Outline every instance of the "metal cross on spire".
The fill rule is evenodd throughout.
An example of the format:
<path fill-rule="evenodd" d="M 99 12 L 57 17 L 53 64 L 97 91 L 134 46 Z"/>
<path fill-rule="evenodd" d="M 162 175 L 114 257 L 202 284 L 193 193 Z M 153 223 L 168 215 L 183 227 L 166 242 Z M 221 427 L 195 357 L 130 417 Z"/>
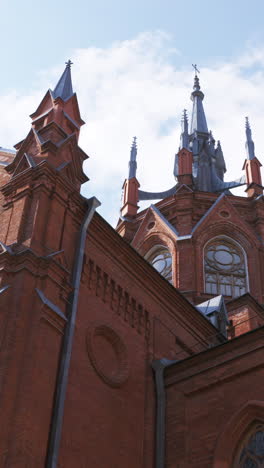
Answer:
<path fill-rule="evenodd" d="M 71 65 L 74 63 L 69 59 L 66 63 L 65 61 L 66 67 L 67 68 L 71 68 Z"/>
<path fill-rule="evenodd" d="M 195 76 L 197 76 L 197 73 L 200 73 L 199 69 L 197 68 L 197 64 L 192 64 L 192 68 L 193 67 L 195 72 Z"/>

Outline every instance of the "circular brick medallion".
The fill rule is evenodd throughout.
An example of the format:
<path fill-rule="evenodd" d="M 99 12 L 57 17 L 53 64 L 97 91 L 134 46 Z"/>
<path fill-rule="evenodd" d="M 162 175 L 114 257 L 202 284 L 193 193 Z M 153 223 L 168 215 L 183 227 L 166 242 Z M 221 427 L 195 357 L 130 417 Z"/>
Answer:
<path fill-rule="evenodd" d="M 119 387 L 127 380 L 129 371 L 126 346 L 119 336 L 110 326 L 103 324 L 95 326 L 87 332 L 87 348 L 90 359 L 93 366 L 98 375 L 101 377 L 104 382 L 113 387 Z"/>
<path fill-rule="evenodd" d="M 150 222 L 147 226 L 147 229 L 150 230 L 155 226 L 155 222 L 154 221 Z"/>
<path fill-rule="evenodd" d="M 230 217 L 230 215 L 228 211 L 222 210 L 219 214 L 221 215 L 219 216 L 226 218 Z"/>

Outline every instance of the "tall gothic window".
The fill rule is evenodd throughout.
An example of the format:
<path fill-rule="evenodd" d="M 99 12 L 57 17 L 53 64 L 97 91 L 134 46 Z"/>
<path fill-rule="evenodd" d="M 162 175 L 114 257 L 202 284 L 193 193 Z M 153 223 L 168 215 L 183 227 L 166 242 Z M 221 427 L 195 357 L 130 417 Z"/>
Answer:
<path fill-rule="evenodd" d="M 254 433 L 248 438 L 246 442 L 243 446 L 241 451 L 239 454 L 238 459 L 236 465 L 237 468 L 263 468 L 264 464 L 264 428 L 263 424 L 256 426 Z"/>
<path fill-rule="evenodd" d="M 247 276 L 245 255 L 240 247 L 230 239 L 225 237 L 220 237 L 214 239 L 206 245 L 204 257 L 205 281 L 205 291 L 210 294 L 221 294 L 236 297 L 244 294 L 247 290 Z"/>
<path fill-rule="evenodd" d="M 156 270 L 170 282 L 172 282 L 172 257 L 169 251 L 166 247 L 162 246 L 157 246 L 149 252 L 145 258 Z"/>

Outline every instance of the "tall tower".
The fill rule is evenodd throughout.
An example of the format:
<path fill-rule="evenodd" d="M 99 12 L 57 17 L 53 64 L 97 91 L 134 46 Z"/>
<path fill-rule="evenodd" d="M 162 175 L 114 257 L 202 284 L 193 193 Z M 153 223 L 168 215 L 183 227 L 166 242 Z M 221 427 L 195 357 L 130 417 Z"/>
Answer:
<path fill-rule="evenodd" d="M 138 190 L 138 202 L 148 199 L 161 200 L 142 212 L 134 213 L 129 219 L 124 216 L 120 218 L 117 229 L 120 234 L 126 236 L 131 243 L 149 262 L 193 303 L 197 304 L 222 295 L 226 301 L 234 301 L 248 292 L 260 303 L 264 302 L 263 278 L 256 274 L 256 270 L 262 272 L 263 252 L 263 224 L 262 215 L 263 209 L 262 186 L 259 162 L 255 156 L 254 146 L 248 121 L 246 119 L 246 146 L 247 158 L 244 165 L 246 176 L 240 176 L 237 180 L 228 182 L 224 180 L 226 165 L 220 141 L 216 144 L 212 132 L 208 130 L 207 120 L 203 105 L 204 94 L 201 90 L 199 79 L 195 71 L 194 84 L 191 99 L 193 104 L 189 127 L 186 109 L 183 114 L 179 150 L 175 156 L 174 173 L 176 185 L 167 191 L 150 193 Z M 232 195 L 230 189 L 237 187 L 245 184 L 248 198 Z"/>
<path fill-rule="evenodd" d="M 80 185 L 88 180 L 82 169 L 82 165 L 87 156 L 78 145 L 80 128 L 83 124 L 76 95 L 73 91 L 71 77 L 71 62 L 69 61 L 54 91 L 48 90 L 36 111 L 31 115 L 32 121 L 30 130 L 25 139 L 16 145 L 16 152 L 0 149 L 0 206 L 1 212 L 0 235 L 0 309 L 1 331 L 1 416 L 3 423 L 0 430 L 0 466 L 18 467 L 23 466 L 56 466 L 54 444 L 59 438 L 58 410 L 60 403 L 54 408 L 54 396 L 58 388 L 56 384 L 66 373 L 62 366 L 59 378 L 60 358 L 66 336 L 69 343 L 70 330 L 76 299 L 76 288 L 75 279 L 78 272 L 76 256 L 82 243 L 79 239 L 87 224 L 82 225 L 84 219 L 88 219 L 94 207 L 80 195 Z M 48 445 L 51 449 L 45 465 Z M 67 357 L 62 361 L 67 364 Z"/>

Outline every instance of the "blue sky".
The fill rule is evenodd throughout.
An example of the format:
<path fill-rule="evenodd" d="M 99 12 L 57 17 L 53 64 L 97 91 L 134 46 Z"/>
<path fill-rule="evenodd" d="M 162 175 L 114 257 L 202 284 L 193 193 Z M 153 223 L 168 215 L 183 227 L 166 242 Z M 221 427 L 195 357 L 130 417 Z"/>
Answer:
<path fill-rule="evenodd" d="M 240 176 L 244 155 L 244 116 L 250 115 L 257 150 L 261 150 L 263 121 L 264 43 L 264 3 L 259 0 L 249 2 L 244 0 L 222 1 L 135 0 L 131 2 L 118 0 L 76 1 L 61 0 L 40 2 L 29 0 L 0 0 L 1 14 L 0 135 L 0 146 L 11 146 L 26 135 L 30 124 L 28 116 L 35 108 L 49 86 L 54 86 L 63 70 L 65 60 L 70 58 L 75 62 L 72 70 L 74 86 L 77 91 L 82 114 L 87 123 L 82 132 L 81 146 L 91 156 L 85 168 L 91 181 L 82 189 L 85 196 L 96 195 L 102 202 L 101 212 L 113 225 L 118 217 L 122 182 L 126 175 L 131 140 L 135 134 L 139 137 L 138 174 L 143 190 L 162 190 L 173 186 L 173 159 L 179 142 L 181 113 L 184 106 L 191 112 L 190 95 L 193 77 L 191 64 L 196 62 L 201 70 L 201 83 L 205 96 L 205 107 L 209 126 L 221 140 L 229 170 L 226 180 Z"/>
<path fill-rule="evenodd" d="M 182 0 L 92 0 L 62 0 L 39 2 L 32 0 L 1 0 L 1 26 L 0 31 L 2 48 L 1 55 L 2 70 L 0 78 L 1 89 L 13 86 L 26 88 L 35 82 L 34 77 L 38 71 L 62 63 L 71 54 L 73 49 L 93 46 L 106 48 L 114 41 L 130 39 L 145 31 L 162 30 L 172 35 L 180 55 L 174 58 L 178 66 L 197 62 L 200 66 L 210 65 L 211 60 L 230 58 L 239 53 L 250 43 L 258 43 L 264 40 L 263 18 L 264 14 L 264 2 L 260 0 L 235 0 L 231 1 L 193 0 L 186 1 Z"/>

